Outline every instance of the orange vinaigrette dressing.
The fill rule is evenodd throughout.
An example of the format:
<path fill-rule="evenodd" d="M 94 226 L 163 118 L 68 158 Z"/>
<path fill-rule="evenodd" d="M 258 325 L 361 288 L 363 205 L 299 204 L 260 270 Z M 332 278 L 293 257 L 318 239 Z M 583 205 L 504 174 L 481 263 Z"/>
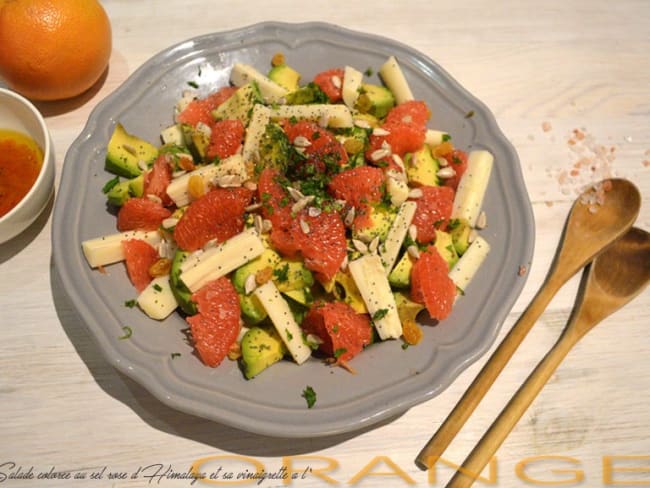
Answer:
<path fill-rule="evenodd" d="M 43 161 L 43 151 L 34 140 L 25 134 L 12 130 L 0 128 L 0 218 L 6 214 L 18 204 L 29 191 L 38 177 Z"/>

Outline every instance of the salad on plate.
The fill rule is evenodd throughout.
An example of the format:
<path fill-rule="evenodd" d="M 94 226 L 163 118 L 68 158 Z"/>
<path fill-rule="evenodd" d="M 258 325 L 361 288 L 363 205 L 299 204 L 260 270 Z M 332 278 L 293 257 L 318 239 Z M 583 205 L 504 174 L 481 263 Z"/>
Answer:
<path fill-rule="evenodd" d="M 162 321 L 175 312 L 185 317 L 195 351 L 203 364 L 214 368 L 227 359 L 239 361 L 245 378 L 253 378 L 278 361 L 289 360 L 301 364 L 313 357 L 354 371 L 350 360 L 377 341 L 398 340 L 405 347 L 417 345 L 423 334 L 416 318 L 421 312 L 442 323 L 488 254 L 490 245 L 478 232 L 486 225 L 481 207 L 494 162 L 489 150 L 467 151 L 454 146 L 453 135 L 427 126 L 432 116 L 426 102 L 415 99 L 396 58 L 391 55 L 378 70 L 382 84 L 367 81 L 367 74 L 351 66 L 327 67 L 308 82 L 278 53 L 266 74 L 245 63 L 233 64 L 229 86 L 217 88 L 204 97 L 188 88 L 173 108 L 173 124 L 161 131 L 159 143 L 144 140 L 118 122 L 107 146 L 105 169 L 113 175 L 102 189 L 116 214 L 116 232 L 81 242 L 87 264 L 96 269 L 123 262 L 138 298 L 133 302 L 150 318 Z"/>

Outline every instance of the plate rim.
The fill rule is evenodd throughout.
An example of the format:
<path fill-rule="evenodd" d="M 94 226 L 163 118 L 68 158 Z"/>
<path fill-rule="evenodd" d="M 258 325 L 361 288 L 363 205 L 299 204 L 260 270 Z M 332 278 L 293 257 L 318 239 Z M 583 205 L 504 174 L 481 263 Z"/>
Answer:
<path fill-rule="evenodd" d="M 194 402 L 183 401 L 154 374 L 145 367 L 121 354 L 114 338 L 105 337 L 106 331 L 95 323 L 93 313 L 86 307 L 65 266 L 64 250 L 59 230 L 66 214 L 64 192 L 58 191 L 53 214 L 52 241 L 54 268 L 72 305 L 90 332 L 93 339 L 111 365 L 137 382 L 162 402 L 176 409 L 254 433 L 276 437 L 308 437 L 332 435 L 360 429 L 399 414 L 434 397 L 453 383 L 462 371 L 481 357 L 493 344 L 509 312 L 520 294 L 528 276 L 518 277 L 515 291 L 509 294 L 509 300 L 501 303 L 490 334 L 479 347 L 474 349 L 452 368 L 445 381 L 432 386 L 425 392 L 374 410 L 372 415 L 328 422 L 327 424 L 301 426 L 291 425 L 291 431 L 284 425 L 253 420 L 245 416 L 224 418 L 217 418 L 206 411 L 205 406 Z M 323 22 L 307 22 L 297 23 L 268 21 L 229 30 L 205 34 L 179 42 L 155 54 L 141 65 L 112 92 L 93 108 L 84 127 L 67 151 L 61 177 L 60 189 L 68 187 L 72 168 L 68 161 L 78 156 L 77 152 L 98 124 L 105 108 L 110 101 L 125 91 L 150 69 L 193 44 L 221 38 L 240 38 L 252 32 L 272 30 L 294 33 L 306 30 L 324 32 L 337 36 L 359 38 L 396 47 L 419 60 L 430 69 L 442 75 L 444 81 L 470 101 L 486 126 L 488 134 L 498 137 L 498 142 L 515 162 L 512 175 L 519 184 L 512 190 L 518 192 L 518 202 L 525 204 L 518 210 L 523 214 L 525 229 L 522 252 L 529 264 L 533 256 L 535 235 L 534 217 L 530 200 L 526 190 L 520 162 L 515 150 L 498 126 L 496 119 L 490 109 L 461 85 L 445 70 L 426 55 L 396 40 Z"/>

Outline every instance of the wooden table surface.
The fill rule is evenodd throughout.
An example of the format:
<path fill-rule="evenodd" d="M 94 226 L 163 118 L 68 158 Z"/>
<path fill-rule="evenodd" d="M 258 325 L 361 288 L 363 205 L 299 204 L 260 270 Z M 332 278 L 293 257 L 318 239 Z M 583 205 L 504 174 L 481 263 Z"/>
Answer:
<path fill-rule="evenodd" d="M 427 54 L 492 109 L 502 130 L 517 149 L 534 212 L 536 235 L 534 258 L 522 293 L 505 321 L 497 340 L 511 327 L 544 280 L 575 192 L 592 179 L 614 175 L 634 180 L 644 196 L 638 226 L 650 230 L 650 3 L 644 0 L 454 1 L 291 2 L 286 0 L 208 1 L 104 0 L 104 5 L 112 21 L 114 44 L 109 71 L 104 83 L 79 100 L 39 105 L 47 119 L 56 150 L 57 185 L 67 149 L 83 127 L 90 111 L 148 58 L 171 45 L 197 35 L 236 28 L 267 20 L 298 22 L 317 20 L 396 39 Z M 174 480 L 169 473 L 185 474 L 193 462 L 209 457 L 203 468 L 233 472 L 235 479 L 212 480 L 214 485 L 235 485 L 237 475 L 261 466 L 269 473 L 282 477 L 283 467 L 300 475 L 297 480 L 259 479 L 259 487 L 295 486 L 308 487 L 352 484 L 365 487 L 443 486 L 503 406 L 558 336 L 570 313 L 578 282 L 576 277 L 559 293 L 435 470 L 422 473 L 412 460 L 453 407 L 489 355 L 472 365 L 442 394 L 392 420 L 367 430 L 323 439 L 284 440 L 256 436 L 170 409 L 106 362 L 58 284 L 51 257 L 51 212 L 51 208 L 27 232 L 0 247 L 0 486 L 190 486 L 193 480 Z M 641 486 L 650 484 L 650 340 L 650 295 L 647 291 L 584 338 L 570 354 L 498 452 L 491 466 L 496 469 L 492 485 L 481 481 L 475 486 Z M 38 473 L 53 474 L 86 475 L 86 480 L 38 480 Z M 591 158 L 593 169 L 580 167 L 574 177 L 570 172 L 583 156 Z M 8 479 L 19 471 L 34 480 Z M 571 145 L 575 129 L 586 136 Z M 109 473 L 123 474 L 128 480 L 110 479 Z M 240 484 L 256 487 L 256 480 Z"/>

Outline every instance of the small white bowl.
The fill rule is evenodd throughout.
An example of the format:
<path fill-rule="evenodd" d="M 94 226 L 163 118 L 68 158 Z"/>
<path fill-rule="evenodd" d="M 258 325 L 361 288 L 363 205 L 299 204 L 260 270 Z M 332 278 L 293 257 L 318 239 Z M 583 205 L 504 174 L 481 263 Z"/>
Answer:
<path fill-rule="evenodd" d="M 6 214 L 0 218 L 0 244 L 10 240 L 31 225 L 42 212 L 50 200 L 54 190 L 55 160 L 53 147 L 50 136 L 43 117 L 30 101 L 14 92 L 0 87 L 0 128 L 18 131 L 30 136 L 43 150 L 43 163 L 38 177 L 30 190 L 17 205 Z"/>

